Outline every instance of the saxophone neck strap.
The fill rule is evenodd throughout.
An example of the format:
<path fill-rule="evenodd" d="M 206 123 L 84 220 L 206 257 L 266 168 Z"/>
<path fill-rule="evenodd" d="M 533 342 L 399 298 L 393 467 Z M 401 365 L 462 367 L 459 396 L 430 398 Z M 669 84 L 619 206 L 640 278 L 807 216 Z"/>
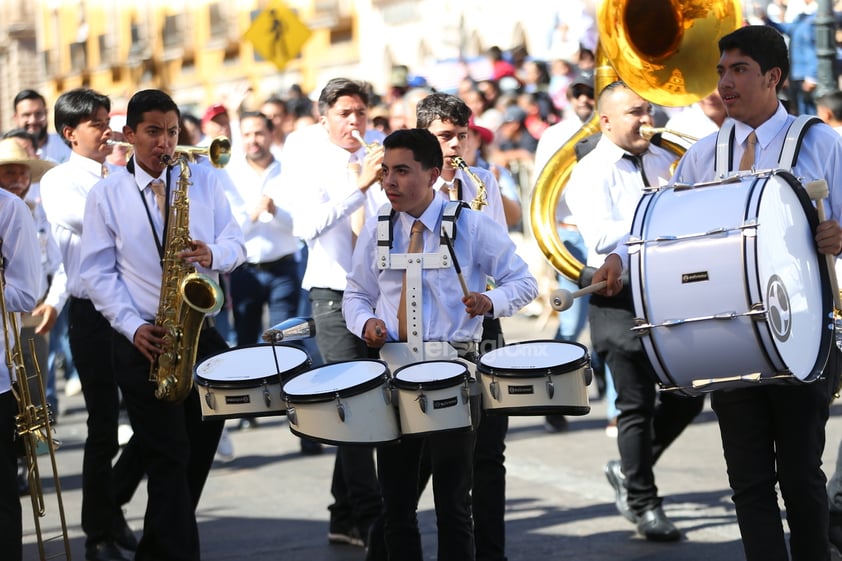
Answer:
<path fill-rule="evenodd" d="M 163 226 L 163 230 L 160 238 L 147 200 L 144 194 L 145 189 L 136 189 L 139 195 L 145 211 L 159 256 L 159 263 L 163 269 L 163 263 L 166 247 L 166 237 L 169 225 L 171 197 L 171 172 L 172 166 L 167 166 L 165 173 L 165 199 L 164 216 L 162 216 Z M 136 180 L 134 157 L 132 157 L 127 164 L 126 168 Z"/>

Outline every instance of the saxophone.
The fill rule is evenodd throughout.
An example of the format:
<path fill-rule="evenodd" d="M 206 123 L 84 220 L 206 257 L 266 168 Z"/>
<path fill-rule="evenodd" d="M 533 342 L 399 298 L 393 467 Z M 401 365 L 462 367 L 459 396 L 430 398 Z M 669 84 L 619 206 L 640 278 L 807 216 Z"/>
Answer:
<path fill-rule="evenodd" d="M 470 203 L 470 209 L 477 211 L 481 211 L 483 206 L 488 206 L 485 183 L 472 171 L 463 158 L 456 156 L 451 158 L 452 165 L 464 171 L 470 178 L 477 188 L 477 193 L 475 197 Z"/>
<path fill-rule="evenodd" d="M 180 178 L 174 191 L 165 234 L 166 246 L 164 251 L 161 290 L 155 325 L 165 328 L 161 352 L 151 366 L 149 379 L 156 384 L 155 396 L 160 400 L 177 403 L 187 398 L 193 386 L 193 371 L 202 325 L 206 315 L 218 312 L 222 308 L 223 296 L 221 288 L 211 277 L 197 272 L 192 264 L 188 264 L 180 257 L 180 253 L 193 247 L 189 231 L 189 206 L 188 191 L 191 174 L 188 162 L 196 160 L 196 156 L 207 154 L 215 167 L 223 167 L 230 157 L 230 142 L 224 136 L 214 140 L 208 148 L 185 147 L 177 146 L 174 156 L 163 155 L 162 164 L 171 165 L 177 162 L 180 169 Z"/>

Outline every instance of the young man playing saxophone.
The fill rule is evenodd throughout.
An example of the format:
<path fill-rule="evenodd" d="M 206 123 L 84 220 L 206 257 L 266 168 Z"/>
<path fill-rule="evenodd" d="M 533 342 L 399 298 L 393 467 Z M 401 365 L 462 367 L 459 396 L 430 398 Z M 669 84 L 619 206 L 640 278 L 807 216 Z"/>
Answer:
<path fill-rule="evenodd" d="M 233 218 L 222 186 L 210 166 L 189 165 L 189 246 L 176 248 L 167 234 L 176 233 L 169 210 L 174 201 L 173 194 L 188 188 L 178 166 L 167 166 L 172 161 L 179 132 L 179 108 L 168 95 L 155 89 L 137 92 L 128 103 L 124 135 L 135 151 L 125 170 L 117 170 L 95 186 L 88 196 L 85 213 L 81 261 L 82 281 L 97 310 L 103 314 L 115 330 L 112 347 L 115 374 L 123 395 L 148 479 L 148 500 L 142 536 L 135 560 L 199 560 L 200 550 L 195 510 L 214 457 L 223 421 L 202 421 L 197 391 L 190 389 L 182 402 L 156 399 L 156 384 L 149 381 L 150 365 L 162 353 L 166 329 L 154 323 L 162 294 L 163 266 L 180 259 L 213 279 L 219 272 L 230 272 L 246 259 L 242 231 Z M 198 337 L 197 360 L 225 350 L 228 346 L 206 317 Z"/>

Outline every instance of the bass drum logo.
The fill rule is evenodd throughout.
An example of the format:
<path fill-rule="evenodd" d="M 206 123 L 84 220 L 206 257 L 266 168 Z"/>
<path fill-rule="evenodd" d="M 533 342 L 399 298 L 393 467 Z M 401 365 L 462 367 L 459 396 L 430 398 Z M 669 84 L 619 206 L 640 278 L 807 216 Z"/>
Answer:
<path fill-rule="evenodd" d="M 768 323 L 775 338 L 782 342 L 787 341 L 790 337 L 792 325 L 792 314 L 790 302 L 786 286 L 778 275 L 772 275 L 769 280 L 767 287 L 766 298 L 766 303 Z"/>

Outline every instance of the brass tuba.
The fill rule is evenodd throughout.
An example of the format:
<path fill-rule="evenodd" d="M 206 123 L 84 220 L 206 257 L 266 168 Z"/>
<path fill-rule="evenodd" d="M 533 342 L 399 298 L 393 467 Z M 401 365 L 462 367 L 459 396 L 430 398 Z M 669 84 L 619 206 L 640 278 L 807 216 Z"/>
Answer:
<path fill-rule="evenodd" d="M 70 546 L 56 459 L 57 442 L 51 433 L 52 414 L 47 403 L 44 383 L 36 356 L 34 341 L 29 340 L 34 369 L 33 377 L 40 396 L 40 406 L 34 403 L 30 388 L 30 376 L 27 372 L 23 358 L 17 313 L 7 310 L 5 295 L 5 261 L 0 250 L 0 312 L 6 353 L 5 359 L 11 381 L 12 392 L 17 402 L 19 412 L 16 418 L 16 436 L 22 443 L 26 461 L 27 476 L 39 556 L 41 560 L 58 558 L 62 553 L 46 553 L 46 543 L 62 538 L 64 559 L 71 560 Z M 50 457 L 52 476 L 54 482 L 61 535 L 44 539 L 40 521 L 47 513 L 41 472 L 38 461 L 38 451 L 39 447 L 45 447 Z M 3 242 L 0 238 L 0 249 Z"/>
<path fill-rule="evenodd" d="M 713 92 L 717 84 L 717 76 L 714 70 L 719 57 L 714 41 L 739 27 L 742 12 L 739 0 L 602 0 L 597 17 L 600 40 L 597 52 L 595 79 L 596 94 L 613 81 L 621 79 L 633 90 L 646 100 L 662 106 L 683 106 L 692 104 Z M 530 206 L 530 219 L 536 242 L 549 263 L 564 276 L 576 282 L 584 265 L 571 255 L 560 240 L 557 230 L 556 209 L 576 159 L 574 148 L 577 142 L 599 131 L 599 118 L 595 111 L 589 121 L 553 155 L 537 179 Z M 678 150 L 683 153 L 681 146 L 673 145 Z"/>
<path fill-rule="evenodd" d="M 193 372 L 201 329 L 206 315 L 218 312 L 222 308 L 223 296 L 220 286 L 209 276 L 196 272 L 195 267 L 181 259 L 180 253 L 193 247 L 189 232 L 189 208 L 188 189 L 191 184 L 189 162 L 194 161 L 201 155 L 207 155 L 214 167 L 222 167 L 227 164 L 231 154 L 230 143 L 227 138 L 219 137 L 207 148 L 177 146 L 173 157 L 165 155 L 162 159 L 164 164 L 179 163 L 180 175 L 170 208 L 165 236 L 166 244 L 163 261 L 163 271 L 159 303 L 155 324 L 165 328 L 161 352 L 151 366 L 149 379 L 156 384 L 155 396 L 161 400 L 177 403 L 187 398 L 193 386 Z"/>

